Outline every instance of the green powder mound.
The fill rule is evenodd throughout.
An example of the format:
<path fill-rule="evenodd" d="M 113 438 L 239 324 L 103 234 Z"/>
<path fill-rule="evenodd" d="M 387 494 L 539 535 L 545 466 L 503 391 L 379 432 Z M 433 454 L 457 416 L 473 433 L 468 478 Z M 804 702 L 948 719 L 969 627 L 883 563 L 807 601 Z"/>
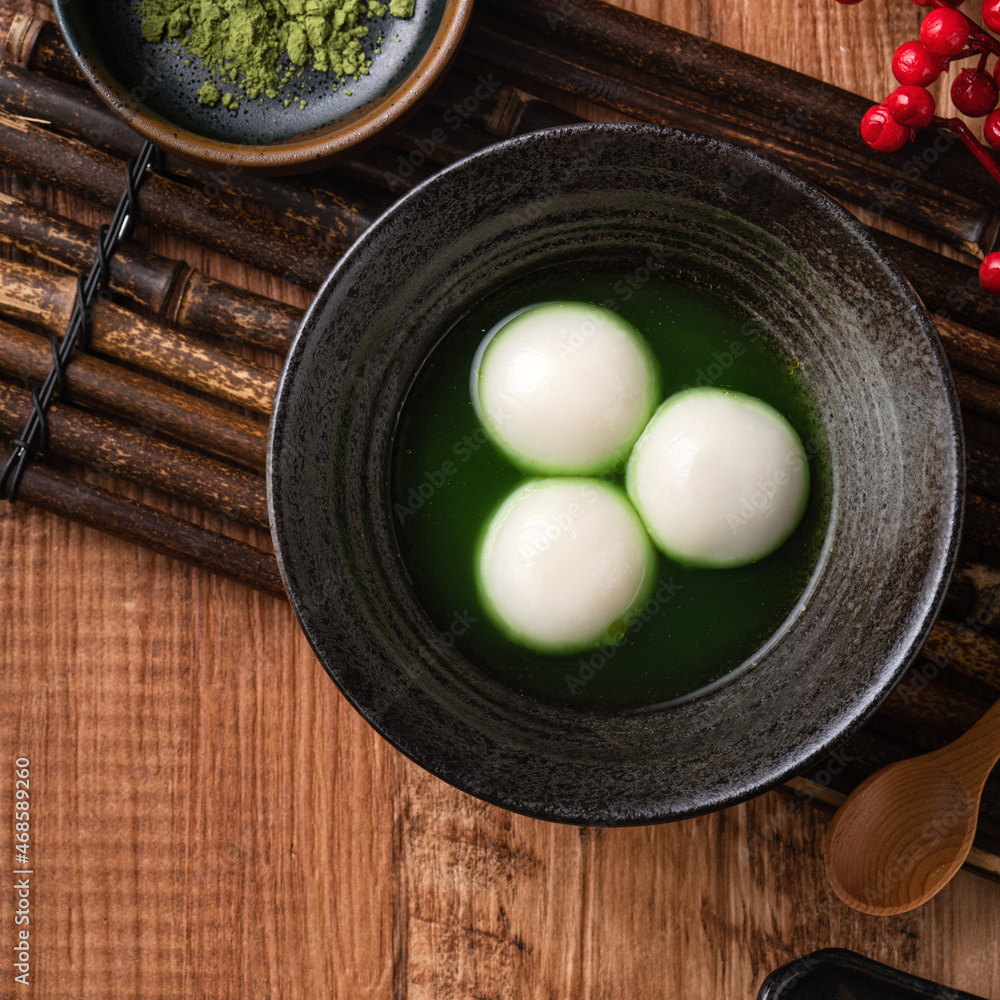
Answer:
<path fill-rule="evenodd" d="M 398 18 L 412 18 L 415 0 L 390 0 L 388 6 L 376 0 L 139 0 L 143 36 L 147 42 L 179 41 L 187 51 L 199 59 L 206 70 L 235 85 L 249 98 L 277 97 L 293 75 L 308 67 L 331 73 L 342 82 L 349 78 L 356 80 L 369 73 L 371 60 L 361 47 L 370 30 L 370 19 L 383 17 L 387 12 Z M 202 87 L 197 97 L 201 104 L 217 105 L 222 94 L 209 79 Z M 239 107 L 234 95 L 225 106 L 231 109 Z"/>
<path fill-rule="evenodd" d="M 199 90 L 197 96 L 199 103 L 204 105 L 213 106 L 217 104 L 220 98 L 220 92 L 216 86 L 210 81 L 206 81 Z"/>

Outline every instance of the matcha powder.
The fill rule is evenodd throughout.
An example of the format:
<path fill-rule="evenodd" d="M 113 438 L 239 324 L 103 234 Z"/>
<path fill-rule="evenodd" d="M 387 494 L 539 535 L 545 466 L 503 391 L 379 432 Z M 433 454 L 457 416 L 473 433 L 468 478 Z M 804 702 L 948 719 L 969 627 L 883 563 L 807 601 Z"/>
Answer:
<path fill-rule="evenodd" d="M 415 0 L 392 0 L 387 5 L 375 0 L 164 0 L 139 0 L 143 34 L 147 42 L 177 41 L 217 78 L 206 80 L 197 94 L 200 103 L 214 106 L 221 101 L 226 108 L 238 108 L 238 96 L 276 98 L 291 78 L 306 68 L 330 72 L 343 81 L 368 74 L 371 63 L 361 44 L 370 32 L 370 19 L 384 17 L 386 13 L 405 19 L 413 16 Z M 304 107 L 306 102 L 293 98 Z"/>

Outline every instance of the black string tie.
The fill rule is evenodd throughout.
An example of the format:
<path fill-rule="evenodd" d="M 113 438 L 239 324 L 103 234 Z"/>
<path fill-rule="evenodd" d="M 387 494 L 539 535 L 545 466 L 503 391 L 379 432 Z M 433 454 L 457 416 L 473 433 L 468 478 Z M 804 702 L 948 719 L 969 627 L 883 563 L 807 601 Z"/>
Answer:
<path fill-rule="evenodd" d="M 0 474 L 0 495 L 12 503 L 16 500 L 21 480 L 30 462 L 46 453 L 49 439 L 47 412 L 54 398 L 64 399 L 66 388 L 66 368 L 75 347 L 87 348 L 89 338 L 89 319 L 97 297 L 106 291 L 110 277 L 110 263 L 119 245 L 132 235 L 138 216 L 138 193 L 149 169 L 158 165 L 159 151 L 152 142 L 146 141 L 138 157 L 130 161 L 126 173 L 126 186 L 110 224 L 102 225 L 98 231 L 95 260 L 88 274 L 79 276 L 76 302 L 64 336 L 51 338 L 53 365 L 41 386 L 31 392 L 32 410 L 21 436 L 11 441 L 13 450 Z"/>

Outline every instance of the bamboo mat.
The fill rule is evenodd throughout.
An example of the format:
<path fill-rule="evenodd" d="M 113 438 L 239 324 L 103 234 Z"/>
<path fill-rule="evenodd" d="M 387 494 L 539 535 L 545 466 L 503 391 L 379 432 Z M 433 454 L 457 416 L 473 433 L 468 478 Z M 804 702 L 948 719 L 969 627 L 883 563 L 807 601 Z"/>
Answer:
<path fill-rule="evenodd" d="M 274 181 L 203 171 L 169 159 L 141 196 L 146 227 L 114 265 L 115 300 L 96 309 L 91 355 L 72 362 L 68 401 L 53 408 L 52 453 L 26 476 L 20 499 L 214 570 L 274 595 L 282 592 L 266 532 L 263 468 L 267 416 L 280 363 L 309 295 L 350 242 L 394 199 L 437 169 L 500 138 L 578 120 L 637 119 L 697 129 L 757 148 L 814 180 L 871 224 L 936 316 L 962 399 L 969 453 L 969 506 L 958 574 L 923 653 L 870 723 L 817 766 L 787 785 L 798 801 L 834 806 L 869 773 L 886 763 L 941 745 L 968 727 L 1000 693 L 1000 343 L 1000 301 L 974 292 L 974 261 L 996 245 L 1000 219 L 970 158 L 951 148 L 947 175 L 930 137 L 894 157 L 870 157 L 855 135 L 866 100 L 591 0 L 573 3 L 486 0 L 479 9 L 455 67 L 424 111 L 371 153 L 311 178 Z M 41 207 L 40 187 L 53 187 L 102 206 L 117 200 L 125 160 L 140 144 L 86 89 L 51 23 L 16 13 L 0 25 L 7 46 L 0 74 L 0 157 L 7 193 L 0 193 L 0 240 L 7 246 L 0 268 L 0 427 L 7 438 L 20 430 L 29 409 L 26 387 L 47 370 L 47 336 L 64 328 L 76 283 L 70 271 L 89 263 L 94 231 L 78 219 L 59 217 Z M 157 226 L 252 268 L 266 297 L 150 251 L 148 233 Z M 1000 879 L 1000 777 L 988 780 L 970 868 Z M 169 511 L 171 498 L 191 505 L 185 518 Z M 142 504 L 132 499 L 128 482 L 147 487 Z"/>

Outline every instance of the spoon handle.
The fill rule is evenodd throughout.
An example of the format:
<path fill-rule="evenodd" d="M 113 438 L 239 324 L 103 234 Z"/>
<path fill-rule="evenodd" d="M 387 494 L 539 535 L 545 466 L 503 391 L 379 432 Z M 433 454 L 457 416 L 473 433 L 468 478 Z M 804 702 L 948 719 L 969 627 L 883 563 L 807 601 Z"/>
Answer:
<path fill-rule="evenodd" d="M 998 701 L 968 730 L 941 751 L 942 756 L 947 757 L 949 770 L 972 792 L 978 796 L 987 778 L 1000 757 L 1000 701 Z"/>

